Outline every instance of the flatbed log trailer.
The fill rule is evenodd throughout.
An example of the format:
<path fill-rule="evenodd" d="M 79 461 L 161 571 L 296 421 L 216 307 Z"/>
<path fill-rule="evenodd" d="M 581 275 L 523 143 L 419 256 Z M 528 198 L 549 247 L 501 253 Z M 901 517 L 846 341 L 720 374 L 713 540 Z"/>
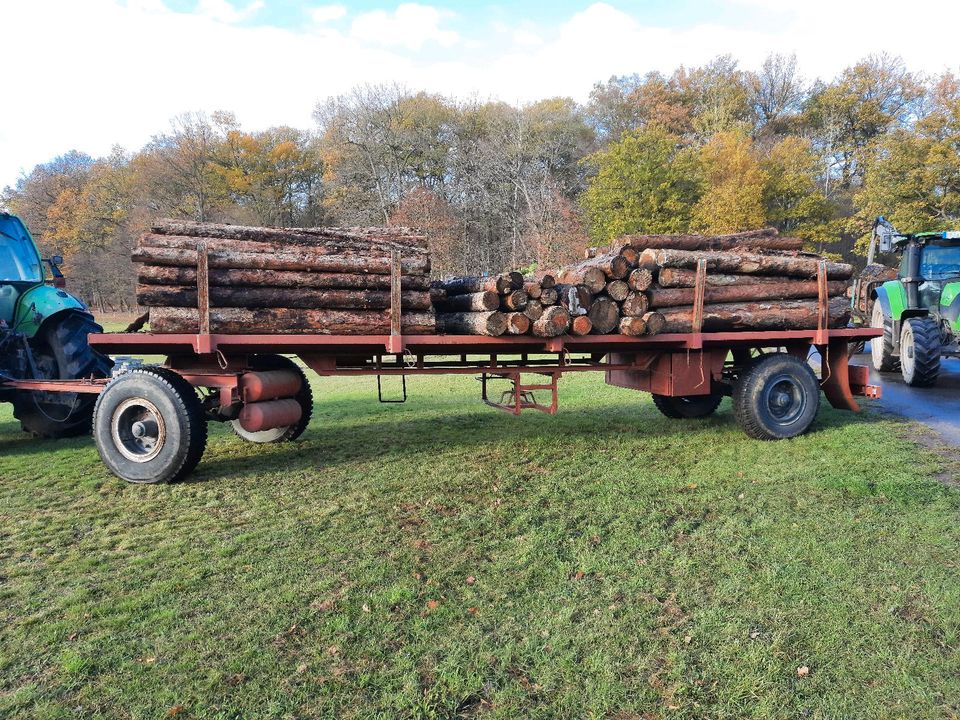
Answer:
<path fill-rule="evenodd" d="M 821 264 L 818 328 L 806 330 L 700 332 L 706 273 L 704 262 L 698 271 L 692 333 L 632 337 L 618 334 L 556 337 L 448 335 L 404 335 L 400 333 L 399 258 L 395 254 L 390 335 L 255 334 L 251 335 L 210 333 L 205 249 L 198 248 L 199 333 L 194 334 L 108 333 L 89 336 L 91 345 L 110 355 L 164 355 L 163 366 L 132 366 L 107 379 L 7 381 L 10 386 L 38 392 L 88 393 L 97 395 L 92 432 L 102 460 L 116 476 L 134 483 L 168 482 L 182 478 L 195 468 L 205 450 L 208 420 L 231 422 L 238 436 L 255 443 L 290 441 L 300 436 L 309 423 L 314 399 L 302 368 L 286 356 L 294 355 L 320 376 L 376 376 L 382 402 L 381 377 L 400 375 L 406 400 L 406 376 L 446 374 L 479 375 L 482 401 L 515 416 L 528 409 L 553 414 L 558 410 L 558 381 L 565 373 L 603 372 L 609 385 L 650 392 L 661 412 L 672 419 L 703 417 L 715 411 L 723 396 L 732 395 L 735 418 L 749 436 L 760 439 L 789 439 L 806 431 L 817 414 L 821 389 L 833 408 L 860 411 L 854 396 L 880 397 L 880 388 L 870 385 L 868 368 L 849 364 L 848 345 L 879 335 L 877 328 L 829 328 L 826 268 Z M 812 347 L 822 355 L 821 379 L 817 379 L 806 360 Z M 491 387 L 497 381 L 507 381 L 508 389 L 497 394 Z M 536 392 L 547 393 L 550 401 L 539 402 Z"/>

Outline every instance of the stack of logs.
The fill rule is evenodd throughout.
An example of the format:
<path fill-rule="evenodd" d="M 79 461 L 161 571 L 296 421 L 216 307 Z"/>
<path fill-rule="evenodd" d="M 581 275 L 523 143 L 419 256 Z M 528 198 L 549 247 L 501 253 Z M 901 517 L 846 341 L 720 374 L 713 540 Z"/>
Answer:
<path fill-rule="evenodd" d="M 825 262 L 829 326 L 846 325 L 850 310 L 844 295 L 853 270 L 851 265 L 827 261 L 815 254 L 803 253 L 801 239 L 780 237 L 773 228 L 726 235 L 627 235 L 603 251 L 591 250 L 585 260 L 553 273 L 524 277 L 514 272 L 491 277 L 459 277 L 434 282 L 431 291 L 437 315 L 437 331 L 450 334 L 514 335 L 530 334 L 546 337 L 567 333 L 575 335 L 619 333 L 632 336 L 692 332 L 698 262 L 703 259 L 706 269 L 701 327 L 702 331 L 811 329 L 818 327 L 819 264 Z"/>
<path fill-rule="evenodd" d="M 198 309 L 198 261 L 201 251 L 207 254 L 210 332 L 251 334 L 292 332 L 343 335 L 388 334 L 391 329 L 391 269 L 395 251 L 400 255 L 401 332 L 412 334 L 435 332 L 435 320 L 429 291 L 430 260 L 425 237 L 405 228 L 267 228 L 162 220 L 138 241 L 132 260 L 139 262 L 137 303 L 149 307 L 151 331 L 165 333 L 197 333 L 201 324 Z"/>

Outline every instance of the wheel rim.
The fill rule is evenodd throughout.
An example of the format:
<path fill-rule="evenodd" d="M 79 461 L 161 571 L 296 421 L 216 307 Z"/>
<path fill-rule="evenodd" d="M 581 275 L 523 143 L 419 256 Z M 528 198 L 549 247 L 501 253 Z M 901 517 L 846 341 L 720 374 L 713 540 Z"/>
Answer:
<path fill-rule="evenodd" d="M 144 463 L 154 459 L 162 450 L 166 437 L 165 423 L 162 414 L 152 402 L 143 398 L 130 398 L 118 405 L 113 414 L 111 422 L 111 433 L 115 446 L 122 455 L 133 462 Z"/>
<path fill-rule="evenodd" d="M 883 337 L 871 338 L 871 354 L 875 367 L 879 367 L 883 360 Z M 882 309 L 877 301 L 873 308 L 871 326 L 882 330 L 884 327 L 884 319 Z"/>
<path fill-rule="evenodd" d="M 909 323 L 905 323 L 901 339 L 900 357 L 902 374 L 906 378 L 911 378 L 914 372 L 915 360 L 915 344 L 912 329 Z"/>
<path fill-rule="evenodd" d="M 771 417 L 780 425 L 788 425 L 794 422 L 803 415 L 807 404 L 805 392 L 799 382 L 790 375 L 782 374 L 772 378 L 765 388 L 763 400 L 764 406 Z"/>

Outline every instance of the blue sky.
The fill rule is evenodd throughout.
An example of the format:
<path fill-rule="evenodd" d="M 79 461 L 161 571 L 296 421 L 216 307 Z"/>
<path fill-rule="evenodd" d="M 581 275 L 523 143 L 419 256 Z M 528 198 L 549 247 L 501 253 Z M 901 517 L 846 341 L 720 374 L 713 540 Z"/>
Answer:
<path fill-rule="evenodd" d="M 283 124 L 311 129 L 316 102 L 364 83 L 395 83 L 457 97 L 495 98 L 520 103 L 560 94 L 584 101 L 594 83 L 621 74 L 670 71 L 680 65 L 695 66 L 728 52 L 746 69 L 757 68 L 769 52 L 795 53 L 806 79 L 830 78 L 866 54 L 887 51 L 902 55 L 911 70 L 931 75 L 960 67 L 954 34 L 960 23 L 960 2 L 884 0 L 557 0 L 553 2 L 323 0 L 4 0 L 3 15 L 8 32 L 0 49 L 6 98 L 16 98 L 23 110 L 4 112 L 0 125 L 0 186 L 12 183 L 33 166 L 72 149 L 102 156 L 116 143 L 133 151 L 167 128 L 171 117 L 187 111 L 232 110 L 247 129 Z"/>

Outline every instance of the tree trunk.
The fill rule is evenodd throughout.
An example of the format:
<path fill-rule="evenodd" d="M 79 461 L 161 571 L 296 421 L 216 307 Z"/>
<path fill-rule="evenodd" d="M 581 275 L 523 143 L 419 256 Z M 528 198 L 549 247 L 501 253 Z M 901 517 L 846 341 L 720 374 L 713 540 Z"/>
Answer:
<path fill-rule="evenodd" d="M 523 312 L 512 312 L 506 314 L 507 320 L 507 334 L 514 335 L 524 335 L 530 330 L 531 320 Z"/>
<path fill-rule="evenodd" d="M 708 273 L 706 279 L 706 286 L 726 286 L 749 285 L 780 283 L 790 279 L 785 277 L 757 275 Z M 657 284 L 661 287 L 669 288 L 680 287 L 694 287 L 696 283 L 696 271 L 674 268 L 661 268 L 657 276 Z"/>
<path fill-rule="evenodd" d="M 434 281 L 434 285 L 442 287 L 451 295 L 470 294 L 479 292 L 490 291 L 503 294 L 519 289 L 523 285 L 522 276 L 518 273 L 504 273 L 498 276 L 488 277 L 480 277 L 472 276 L 447 278 L 439 281 Z"/>
<path fill-rule="evenodd" d="M 528 294 L 523 290 L 516 290 L 505 295 L 500 298 L 500 309 L 504 311 L 518 311 L 523 309 L 528 301 Z"/>
<path fill-rule="evenodd" d="M 702 331 L 747 330 L 783 330 L 816 328 L 818 323 L 817 302 L 808 300 L 778 301 L 704 305 Z M 663 331 L 669 333 L 679 333 L 692 332 L 692 308 L 666 308 L 660 311 L 665 321 Z M 829 305 L 830 327 L 844 326 L 849 318 L 849 302 L 845 297 L 831 298 Z"/>
<path fill-rule="evenodd" d="M 619 322 L 619 332 L 624 335 L 631 336 L 642 336 L 646 331 L 646 321 L 641 317 L 622 317 Z"/>
<path fill-rule="evenodd" d="M 289 288 L 239 288 L 215 286 L 208 289 L 211 307 L 234 308 L 328 308 L 376 310 L 389 308 L 391 303 L 390 291 L 293 289 Z M 137 290 L 137 301 L 140 305 L 152 307 L 174 307 L 197 308 L 197 288 L 181 286 L 138 285 Z M 401 294 L 401 309 L 406 310 L 428 310 L 432 307 L 428 291 L 406 291 Z"/>
<path fill-rule="evenodd" d="M 558 303 L 566 309 L 573 316 L 586 314 L 593 300 L 593 295 L 587 287 L 582 285 L 577 285 L 559 284 L 556 289 L 558 294 Z"/>
<path fill-rule="evenodd" d="M 437 331 L 444 334 L 452 334 L 456 335 L 469 334 L 496 336 L 503 335 L 507 330 L 507 316 L 499 311 L 484 312 L 437 313 Z"/>
<path fill-rule="evenodd" d="M 617 302 L 622 302 L 627 296 L 630 291 L 630 289 L 627 283 L 621 280 L 615 280 L 607 283 L 605 290 L 608 297 Z"/>
<path fill-rule="evenodd" d="M 761 230 L 756 230 L 724 235 L 709 236 L 691 235 L 628 235 L 621 238 L 614 244 L 614 249 L 625 246 L 640 250 L 651 249 L 704 250 L 725 250 L 740 248 L 795 251 L 802 249 L 803 240 L 796 238 L 783 238 L 778 236 L 775 228 L 768 228 Z"/>
<path fill-rule="evenodd" d="M 593 326 L 589 316 L 585 315 L 572 317 L 570 325 L 570 334 L 577 336 L 584 336 L 590 334 Z"/>
<path fill-rule="evenodd" d="M 613 332 L 618 326 L 620 318 L 620 312 L 617 303 L 606 297 L 600 296 L 594 298 L 589 310 L 588 315 L 593 326 L 592 333 L 597 334 L 607 334 Z"/>
<path fill-rule="evenodd" d="M 541 337 L 556 337 L 566 332 L 570 325 L 570 314 L 561 306 L 555 305 L 546 308 L 540 318 L 533 322 L 531 328 L 531 333 L 536 336 Z"/>
<path fill-rule="evenodd" d="M 818 282 L 812 281 L 787 280 L 780 283 L 771 283 L 756 285 L 743 285 L 712 287 L 705 288 L 704 302 L 709 304 L 760 300 L 818 298 Z M 695 288 L 670 288 L 666 289 L 652 288 L 648 292 L 650 308 L 657 308 L 681 306 L 689 306 L 694 303 Z M 829 281 L 827 287 L 829 296 L 838 296 L 846 293 L 847 285 L 846 281 Z"/>
<path fill-rule="evenodd" d="M 350 253 L 370 257 L 390 258 L 392 251 L 398 251 L 403 256 L 424 259 L 429 258 L 429 253 L 424 249 L 401 247 L 391 243 L 372 245 L 366 242 L 357 242 L 335 238 L 315 239 L 307 243 L 294 242 L 282 240 L 265 240 L 261 241 L 168 235 L 146 234 L 137 241 L 137 248 L 164 248 L 188 250 L 195 250 L 199 243 L 203 243 L 211 250 L 270 253 L 279 252 L 312 252 L 318 254 L 335 254 Z"/>
<path fill-rule="evenodd" d="M 573 267 L 562 269 L 559 273 L 558 278 L 559 284 L 576 285 L 580 285 L 586 287 L 591 294 L 596 294 L 602 291 L 606 284 L 607 279 L 605 274 L 601 268 L 592 266 L 573 266 Z"/>
<path fill-rule="evenodd" d="M 651 335 L 656 335 L 663 331 L 665 324 L 665 317 L 659 312 L 651 311 L 644 314 L 642 317 L 646 325 L 646 334 Z"/>
<path fill-rule="evenodd" d="M 390 277 L 386 275 L 376 275 L 296 271 L 225 269 L 209 270 L 209 282 L 211 286 L 308 288 L 374 290 L 390 290 Z M 142 284 L 196 286 L 196 267 L 141 265 L 138 272 L 137 281 Z M 428 290 L 431 282 L 427 276 L 402 276 L 401 285 L 402 290 Z"/>
<path fill-rule="evenodd" d="M 675 267 L 691 269 L 696 268 L 699 260 L 706 260 L 708 271 L 813 278 L 817 277 L 818 258 L 782 255 L 766 255 L 713 251 L 657 250 L 650 249 L 641 253 L 640 265 L 649 269 Z M 825 262 L 828 279 L 846 280 L 851 277 L 853 269 L 851 265 L 843 263 Z"/>
<path fill-rule="evenodd" d="M 651 285 L 653 281 L 653 274 L 648 268 L 637 268 L 631 272 L 627 279 L 627 283 L 630 290 L 641 292 L 647 290 Z"/>
<path fill-rule="evenodd" d="M 623 302 L 621 305 L 621 312 L 624 316 L 639 317 L 643 316 L 649 310 L 649 302 L 646 294 L 632 291 Z"/>
<path fill-rule="evenodd" d="M 434 300 L 437 311 L 447 313 L 473 311 L 491 311 L 499 309 L 501 297 L 495 292 L 487 291 L 475 293 L 458 295 L 450 295 L 443 301 Z"/>
<path fill-rule="evenodd" d="M 527 293 L 529 298 L 534 300 L 539 299 L 542 292 L 542 288 L 539 282 L 531 281 L 526 281 L 523 288 Z"/>
<path fill-rule="evenodd" d="M 630 271 L 630 264 L 626 257 L 618 253 L 608 253 L 610 254 L 599 255 L 580 262 L 573 267 L 579 270 L 585 270 L 589 268 L 599 268 L 607 279 L 613 280 L 622 279 L 628 275 Z"/>
<path fill-rule="evenodd" d="M 390 333 L 390 311 L 350 310 L 311 310 L 280 308 L 258 309 L 232 308 L 216 308 L 210 310 L 210 330 L 215 333 L 234 334 L 275 334 L 292 333 L 338 335 L 377 335 Z M 199 317 L 197 309 L 156 307 L 150 309 L 150 324 L 152 332 L 163 333 L 199 333 Z M 405 334 L 432 334 L 436 327 L 434 315 L 430 313 L 404 313 L 401 317 L 401 329 Z"/>
<path fill-rule="evenodd" d="M 531 320 L 537 320 L 544 313 L 544 306 L 539 300 L 529 300 L 522 312 Z"/>
<path fill-rule="evenodd" d="M 541 286 L 542 289 L 540 298 L 540 302 L 545 306 L 553 305 L 557 303 L 559 298 L 559 294 L 556 287 L 544 288 L 546 287 Z"/>

